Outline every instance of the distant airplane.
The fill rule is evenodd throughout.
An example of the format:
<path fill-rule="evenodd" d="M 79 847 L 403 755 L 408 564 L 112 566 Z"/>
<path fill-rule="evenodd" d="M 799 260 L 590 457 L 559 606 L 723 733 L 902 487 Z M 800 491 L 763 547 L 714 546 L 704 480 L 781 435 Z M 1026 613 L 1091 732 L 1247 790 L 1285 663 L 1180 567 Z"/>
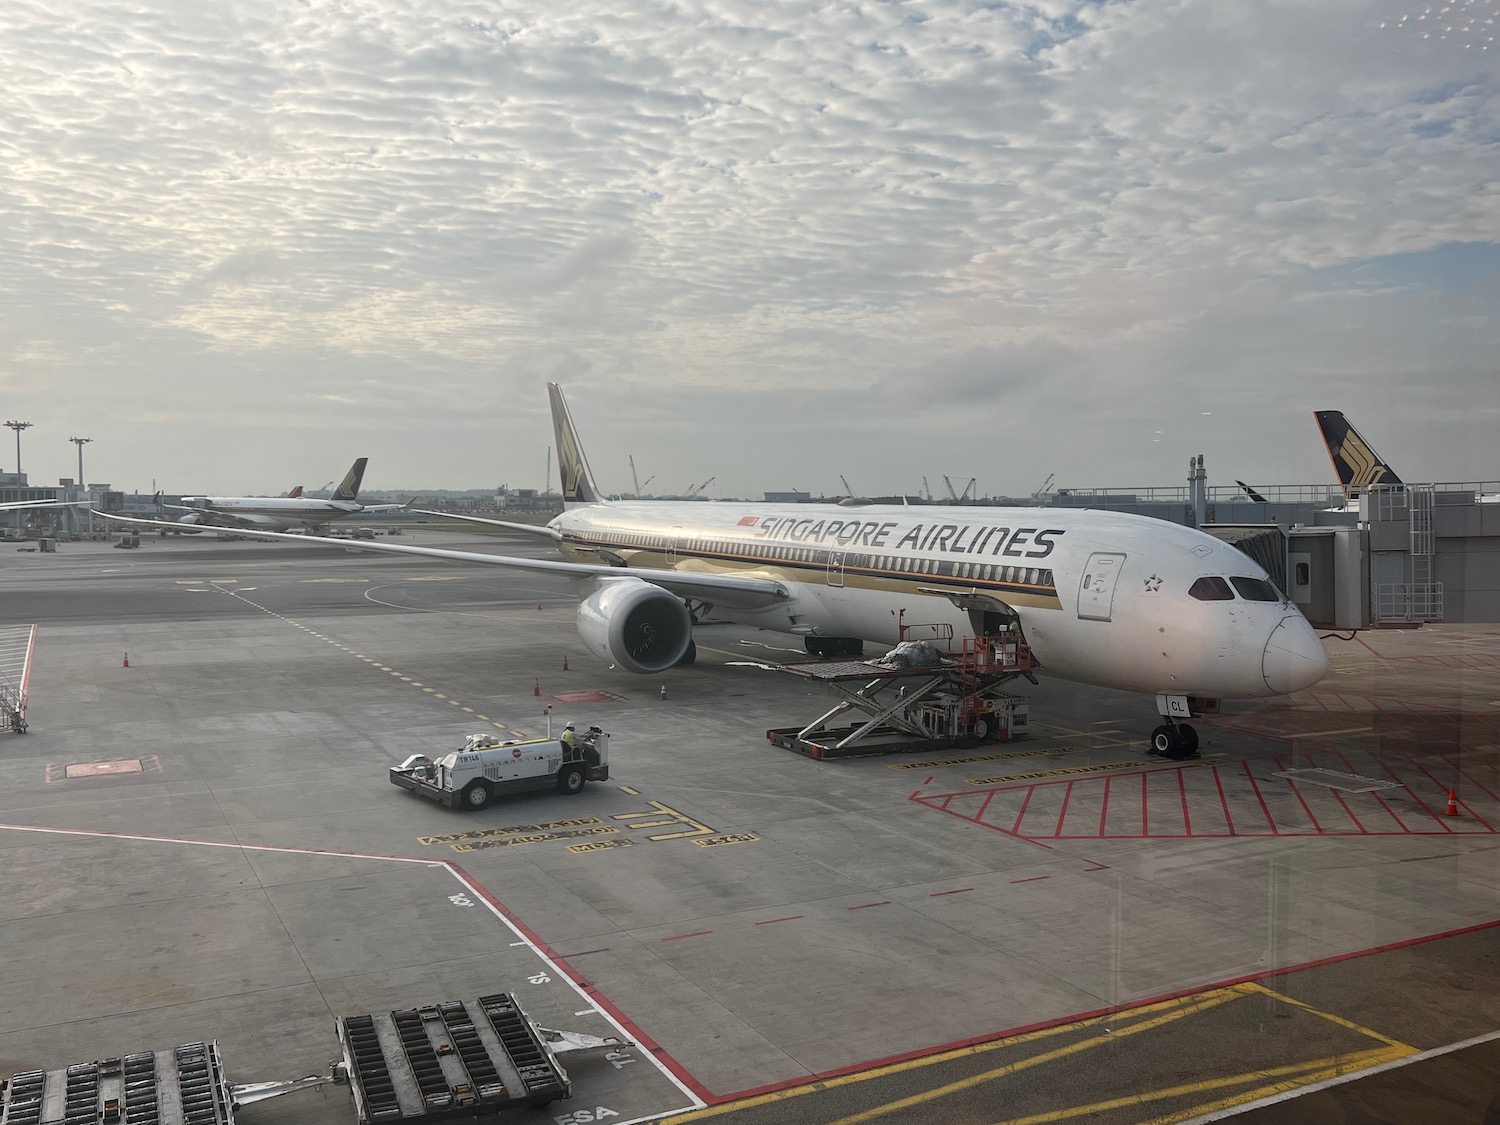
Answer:
<path fill-rule="evenodd" d="M 357 459 L 329 499 L 303 497 L 300 485 L 287 497 L 228 497 L 186 496 L 182 504 L 164 505 L 187 513 L 172 520 L 176 525 L 266 531 L 323 526 L 335 520 L 402 509 L 407 505 L 395 504 L 362 505 L 357 499 L 368 458 Z"/>
<path fill-rule="evenodd" d="M 1195 699 L 1249 699 L 1297 692 L 1324 677 L 1329 661 L 1316 632 L 1259 565 L 1241 551 L 1203 532 L 1150 517 L 1088 509 L 868 506 L 606 501 L 593 479 L 559 386 L 549 383 L 565 511 L 545 527 L 470 518 L 548 537 L 568 562 L 362 541 L 338 542 L 357 549 L 483 564 L 570 577 L 580 593 L 577 629 L 591 653 L 627 671 L 654 676 L 695 659 L 693 621 L 711 609 L 716 618 L 803 636 L 811 654 L 826 656 L 857 653 L 865 641 L 889 646 L 907 638 L 904 622 L 959 640 L 1018 626 L 1042 673 L 1088 684 L 1156 695 L 1164 722 L 1152 732 L 1152 746 L 1173 756 L 1194 750 L 1198 735 L 1183 723 Z M 298 536 L 290 542 L 327 543 L 332 540 Z"/>
<path fill-rule="evenodd" d="M 1261 503 L 1267 502 L 1264 496 L 1243 481 L 1236 480 L 1236 484 L 1246 493 L 1252 502 Z"/>
<path fill-rule="evenodd" d="M 1354 502 L 1361 493 L 1375 486 L 1403 486 L 1405 482 L 1378 456 L 1369 443 L 1346 419 L 1341 411 L 1314 411 L 1325 444 L 1346 496 L 1346 502 L 1342 507 L 1327 509 L 1331 511 L 1353 510 L 1358 507 Z M 1500 503 L 1500 494 L 1475 493 L 1474 500 L 1479 503 Z"/>
<path fill-rule="evenodd" d="M 1378 456 L 1368 442 L 1347 421 L 1340 410 L 1314 411 L 1326 447 L 1346 496 L 1352 497 L 1374 485 L 1400 485 L 1404 483 Z"/>

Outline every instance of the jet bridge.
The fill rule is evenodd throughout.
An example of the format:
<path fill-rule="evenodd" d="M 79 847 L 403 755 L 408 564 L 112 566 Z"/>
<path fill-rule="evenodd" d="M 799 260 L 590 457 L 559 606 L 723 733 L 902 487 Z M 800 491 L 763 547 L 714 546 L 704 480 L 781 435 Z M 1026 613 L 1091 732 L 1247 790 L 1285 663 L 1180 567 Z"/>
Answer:
<path fill-rule="evenodd" d="M 1002 687 L 1017 677 L 1030 677 L 1032 662 L 1029 650 L 1017 633 L 1003 633 L 997 636 L 980 636 L 965 642 L 961 651 L 929 664 L 895 667 L 876 661 L 837 660 L 797 662 L 766 667 L 812 682 L 839 698 L 836 704 L 805 726 L 768 729 L 767 738 L 775 745 L 820 759 L 935 750 L 955 746 L 973 746 L 986 739 L 1007 740 L 1028 734 L 1028 705 L 1026 699 L 1005 694 Z M 864 718 L 851 724 L 833 726 L 839 719 L 858 714 Z"/>

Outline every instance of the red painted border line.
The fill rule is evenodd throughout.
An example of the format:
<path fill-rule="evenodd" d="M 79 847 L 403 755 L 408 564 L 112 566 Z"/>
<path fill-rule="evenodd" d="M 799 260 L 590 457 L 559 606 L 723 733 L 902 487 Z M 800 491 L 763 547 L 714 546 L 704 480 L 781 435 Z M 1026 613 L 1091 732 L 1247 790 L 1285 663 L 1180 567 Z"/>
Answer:
<path fill-rule="evenodd" d="M 930 1047 L 878 1058 L 849 1066 L 721 1095 L 709 1096 L 710 1104 L 717 1105 L 875 1069 L 991 1043 L 1036 1031 L 1141 1008 L 1170 1000 L 1346 961 L 1499 927 L 1500 918 L 1487 922 L 1399 941 L 1298 964 L 1204 984 L 1134 1001 L 1123 1005 L 1094 1009 Z"/>
<path fill-rule="evenodd" d="M 653 1055 L 670 1074 L 707 1104 L 716 1096 L 615 1004 L 602 994 L 592 982 L 580 974 L 539 935 L 481 883 L 457 863 L 443 860 L 428 862 L 446 867 L 456 873 L 462 882 L 482 898 L 538 950 L 551 960 L 586 996 L 604 1011 L 639 1044 Z"/>
<path fill-rule="evenodd" d="M 1224 793 L 1221 774 L 1218 766 L 1214 766 L 1212 770 L 1224 814 L 1226 828 L 1228 836 L 1234 836 L 1238 834 L 1234 825 L 1233 816 Z"/>
<path fill-rule="evenodd" d="M 1247 778 L 1251 783 L 1268 823 L 1272 835 L 1281 835 L 1271 814 L 1250 767 L 1250 763 L 1247 759 L 1243 764 Z"/>
<path fill-rule="evenodd" d="M 933 893 L 928 897 L 937 897 L 973 891 L 974 887 L 967 887 L 958 889 Z"/>
<path fill-rule="evenodd" d="M 1104 791 L 1097 837 L 1106 837 L 1106 825 L 1113 775 L 1106 774 L 1104 778 Z"/>
<path fill-rule="evenodd" d="M 1034 785 L 1029 787 L 1009 834 L 1015 836 L 1020 836 L 1020 827 L 1030 802 L 1035 792 L 1037 787 Z M 994 795 L 992 791 L 991 798 Z"/>
<path fill-rule="evenodd" d="M 1075 781 L 1070 778 L 1065 789 L 1061 808 L 1058 817 L 1058 824 L 1053 836 L 1057 837 L 1061 835 L 1067 812 L 1068 806 Z"/>
<path fill-rule="evenodd" d="M 1184 830 L 1187 836 L 1193 836 L 1185 783 L 1186 769 L 1177 769 L 1178 777 L 1180 798 L 1184 821 Z"/>
<path fill-rule="evenodd" d="M 673 941 L 700 936 L 712 935 L 713 931 L 697 931 L 695 932 L 664 937 L 658 940 L 664 942 Z"/>
<path fill-rule="evenodd" d="M 760 926 L 803 919 L 805 916 L 799 915 L 794 916 L 789 916 L 781 918 L 759 921 L 753 924 Z"/>
<path fill-rule="evenodd" d="M 600 948 L 565 954 L 560 954 L 559 957 L 564 960 L 572 959 L 598 953 L 609 952 L 611 947 L 602 947 Z"/>
<path fill-rule="evenodd" d="M 889 900 L 883 901 L 851 906 L 846 909 L 850 910 L 862 910 L 892 904 Z"/>
<path fill-rule="evenodd" d="M 1403 750 L 1403 754 L 1414 767 L 1427 776 L 1430 781 L 1439 788 L 1440 795 L 1445 787 L 1456 791 L 1456 786 L 1445 786 L 1428 770 L 1418 762 L 1410 753 Z M 1471 816 L 1491 832 L 1496 831 L 1492 825 L 1472 809 L 1468 802 L 1460 798 L 1458 803 L 1469 812 Z"/>
<path fill-rule="evenodd" d="M 1083 873 L 1091 873 L 1100 870 L 1106 870 L 1110 869 L 1109 865 L 1103 865 L 1092 859 L 1086 859 L 1085 862 L 1095 865 L 1093 867 L 1085 868 Z"/>
<path fill-rule="evenodd" d="M 1051 875 L 1044 875 L 1042 876 L 1031 877 L 1023 879 L 1011 880 L 1011 884 L 1027 883 L 1040 880 L 1049 879 Z"/>
<path fill-rule="evenodd" d="M 1311 822 L 1314 829 L 1321 835 L 1327 834 L 1315 816 L 1294 779 L 1290 778 L 1284 778 L 1292 792 L 1297 798 Z M 1279 771 L 1285 772 L 1287 768 L 1282 759 L 1278 757 L 1275 761 Z"/>

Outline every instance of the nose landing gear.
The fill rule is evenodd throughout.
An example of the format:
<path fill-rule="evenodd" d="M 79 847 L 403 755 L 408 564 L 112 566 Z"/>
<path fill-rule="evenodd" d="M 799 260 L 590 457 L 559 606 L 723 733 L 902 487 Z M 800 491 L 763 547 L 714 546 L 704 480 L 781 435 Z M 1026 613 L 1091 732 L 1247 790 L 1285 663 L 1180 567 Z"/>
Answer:
<path fill-rule="evenodd" d="M 1199 757 L 1199 738 L 1197 730 L 1184 720 L 1205 713 L 1218 713 L 1217 701 L 1178 695 L 1158 694 L 1157 699 L 1158 710 L 1164 721 L 1152 731 L 1149 742 L 1149 753 L 1173 760 L 1181 760 Z"/>
<path fill-rule="evenodd" d="M 1199 738 L 1195 727 L 1185 723 L 1165 723 L 1153 729 L 1150 740 L 1150 753 L 1175 760 L 1180 760 L 1198 757 Z"/>

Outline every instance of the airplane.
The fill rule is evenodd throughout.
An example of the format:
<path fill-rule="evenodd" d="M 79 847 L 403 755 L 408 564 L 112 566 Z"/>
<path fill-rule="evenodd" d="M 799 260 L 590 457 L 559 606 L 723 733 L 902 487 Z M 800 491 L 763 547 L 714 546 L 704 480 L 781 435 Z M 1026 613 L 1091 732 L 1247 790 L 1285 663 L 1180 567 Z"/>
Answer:
<path fill-rule="evenodd" d="M 1376 453 L 1366 439 L 1348 422 L 1341 411 L 1314 411 L 1325 444 L 1346 496 L 1344 505 L 1327 509 L 1331 511 L 1357 511 L 1357 497 L 1375 486 L 1403 487 L 1405 483 Z M 1500 493 L 1475 493 L 1474 499 L 1478 504 L 1500 503 Z"/>
<path fill-rule="evenodd" d="M 1199 736 L 1183 719 L 1211 709 L 1206 701 L 1279 696 L 1311 687 L 1328 672 L 1328 654 L 1308 621 L 1247 554 L 1201 531 L 1150 517 L 1092 509 L 867 506 L 852 510 L 835 504 L 681 503 L 604 499 L 592 476 L 560 387 L 549 384 L 565 511 L 545 526 L 466 518 L 550 538 L 564 558 L 552 560 L 383 543 L 273 534 L 275 538 L 564 575 L 574 580 L 580 599 L 576 626 L 586 647 L 599 659 L 630 672 L 654 676 L 697 658 L 692 624 L 712 608 L 715 618 L 801 636 L 813 656 L 853 655 L 867 642 L 892 646 L 908 637 L 908 621 L 950 630 L 955 641 L 1018 626 L 1042 674 L 1076 682 L 1155 695 L 1163 721 L 1150 735 L 1153 750 L 1170 757 L 1194 753 Z"/>
<path fill-rule="evenodd" d="M 322 499 L 301 496 L 301 485 L 295 491 L 296 495 L 281 497 L 226 497 L 186 496 L 181 505 L 166 505 L 187 513 L 169 522 L 179 525 L 260 531 L 324 526 L 332 520 L 403 509 L 407 505 L 395 504 L 362 505 L 357 498 L 368 458 L 357 459 L 330 498 Z"/>
<path fill-rule="evenodd" d="M 1404 483 L 1377 455 L 1369 444 L 1345 418 L 1341 410 L 1314 411 L 1324 443 L 1346 496 L 1353 497 L 1375 485 L 1400 485 Z"/>

